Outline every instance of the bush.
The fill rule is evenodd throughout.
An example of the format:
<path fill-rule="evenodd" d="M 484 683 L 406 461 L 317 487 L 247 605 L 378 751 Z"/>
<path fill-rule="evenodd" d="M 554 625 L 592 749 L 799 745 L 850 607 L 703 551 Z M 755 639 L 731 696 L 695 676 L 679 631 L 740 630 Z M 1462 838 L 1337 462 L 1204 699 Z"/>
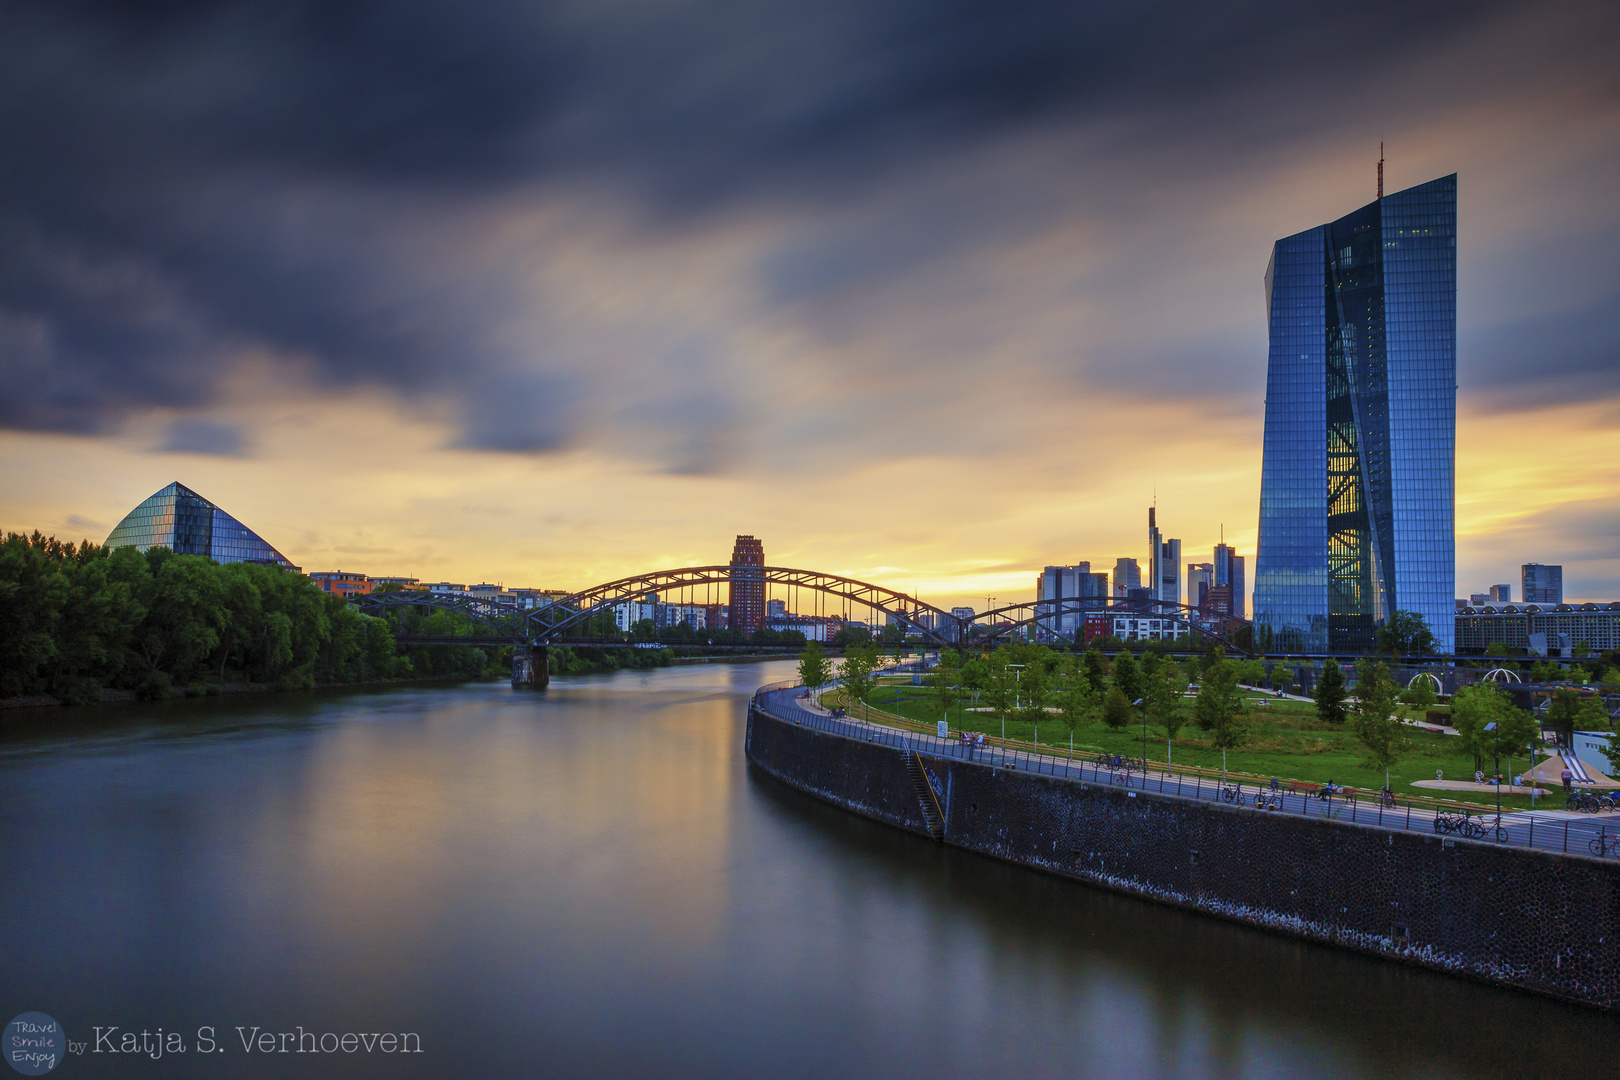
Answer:
<path fill-rule="evenodd" d="M 153 670 L 145 674 L 136 689 L 137 698 L 144 701 L 163 701 L 173 694 L 173 680 L 167 672 Z"/>
<path fill-rule="evenodd" d="M 100 703 L 102 696 L 102 685 L 97 679 L 86 677 L 70 677 L 60 680 L 53 692 L 62 705 L 83 705 Z"/>

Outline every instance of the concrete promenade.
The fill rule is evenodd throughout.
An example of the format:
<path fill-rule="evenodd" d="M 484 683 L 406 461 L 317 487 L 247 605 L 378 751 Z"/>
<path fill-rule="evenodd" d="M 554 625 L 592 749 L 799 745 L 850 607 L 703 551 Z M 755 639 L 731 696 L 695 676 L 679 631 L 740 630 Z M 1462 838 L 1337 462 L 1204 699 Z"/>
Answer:
<path fill-rule="evenodd" d="M 1114 768 L 1091 761 L 993 746 L 971 746 L 956 739 L 912 732 L 864 720 L 835 717 L 803 697 L 802 685 L 764 687 L 755 694 L 754 705 L 775 718 L 852 738 L 881 743 L 925 755 L 959 760 L 1101 785 L 1147 791 L 1172 797 L 1249 807 L 1257 814 L 1282 814 L 1329 819 L 1346 825 L 1396 831 L 1442 832 L 1452 814 L 1397 797 L 1395 807 L 1385 807 L 1372 797 L 1327 797 L 1285 788 L 1275 790 L 1164 771 Z M 1507 812 L 1497 821 L 1493 808 L 1472 816 L 1476 829 L 1446 833 L 1451 836 L 1578 857 L 1620 858 L 1620 823 L 1606 815 L 1587 815 L 1561 811 Z"/>

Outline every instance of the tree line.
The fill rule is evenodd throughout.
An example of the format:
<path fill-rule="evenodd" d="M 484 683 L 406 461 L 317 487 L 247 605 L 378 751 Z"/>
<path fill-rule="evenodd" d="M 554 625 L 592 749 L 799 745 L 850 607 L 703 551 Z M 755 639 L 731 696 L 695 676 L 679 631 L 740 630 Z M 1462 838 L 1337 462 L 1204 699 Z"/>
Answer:
<path fill-rule="evenodd" d="M 100 701 L 103 688 L 130 690 L 149 700 L 180 692 L 201 693 L 228 683 L 252 682 L 287 689 L 381 679 L 485 674 L 501 661 L 494 651 L 463 646 L 423 646 L 401 655 L 388 622 L 361 614 L 340 597 L 326 594 L 299 573 L 273 566 L 249 563 L 218 564 L 203 556 L 179 555 L 159 546 L 145 550 L 60 542 L 38 534 L 7 533 L 0 542 L 0 697 L 48 694 L 69 705 Z M 445 623 L 459 617 L 439 611 L 431 616 Z"/>
<path fill-rule="evenodd" d="M 1179 662 L 1158 650 L 1119 653 L 1110 661 L 1098 647 L 1079 655 L 1056 652 L 1042 645 L 1015 641 L 980 656 L 946 649 L 924 680 L 942 716 L 969 696 L 1001 717 L 1034 725 L 1056 722 L 1068 731 L 1071 747 L 1077 726 L 1097 718 L 1116 731 L 1145 722 L 1164 730 L 1171 759 L 1175 739 L 1189 721 L 1208 735 L 1208 745 L 1226 752 L 1249 742 L 1253 709 L 1244 702 L 1242 687 L 1266 685 L 1268 672 L 1262 662 L 1228 657 L 1220 649 Z M 1412 748 L 1408 719 L 1421 719 L 1439 699 L 1433 682 L 1421 677 L 1405 688 L 1398 687 L 1387 664 L 1374 657 L 1357 661 L 1353 688 L 1337 661 L 1328 659 L 1314 689 L 1315 712 L 1323 723 L 1349 729 L 1364 748 L 1367 766 L 1384 771 L 1387 787 L 1391 770 Z M 1490 683 L 1461 688 L 1452 700 L 1451 719 L 1479 771 L 1503 758 L 1510 778 L 1515 760 L 1527 761 L 1542 743 L 1542 723 Z M 851 702 L 863 701 L 871 691 L 879 657 L 875 646 L 852 646 L 837 671 L 813 642 L 800 660 L 800 677 L 807 686 L 818 687 L 839 676 Z M 1575 729 L 1609 730 L 1610 720 L 1599 698 L 1561 691 L 1553 696 L 1545 721 L 1566 747 Z M 1191 711 L 1181 707 L 1187 692 L 1197 684 Z M 1620 767 L 1620 749 L 1609 753 Z"/>

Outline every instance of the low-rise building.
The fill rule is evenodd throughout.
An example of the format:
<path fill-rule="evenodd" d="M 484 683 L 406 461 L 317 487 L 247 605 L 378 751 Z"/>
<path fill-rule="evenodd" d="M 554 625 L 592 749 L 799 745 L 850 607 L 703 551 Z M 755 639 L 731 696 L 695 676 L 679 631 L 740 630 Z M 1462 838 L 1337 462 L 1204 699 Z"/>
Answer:
<path fill-rule="evenodd" d="M 1556 651 L 1567 656 L 1582 643 L 1597 653 L 1620 648 L 1620 602 L 1547 606 L 1536 605 L 1468 606 L 1455 615 L 1455 647 L 1458 654 L 1483 654 L 1492 644 L 1500 644 L 1511 651 L 1544 655 Z"/>
<path fill-rule="evenodd" d="M 1130 613 L 1112 615 L 1112 636 L 1122 640 L 1177 640 L 1187 635 L 1191 628 L 1186 619 Z"/>
<path fill-rule="evenodd" d="M 356 595 L 369 595 L 373 590 L 373 582 L 364 574 L 339 571 L 312 572 L 307 576 L 324 592 L 346 598 Z"/>
<path fill-rule="evenodd" d="M 369 578 L 373 591 L 379 591 L 385 588 L 393 588 L 399 591 L 418 591 L 421 587 L 419 579 L 415 577 L 395 576 L 373 576 Z"/>

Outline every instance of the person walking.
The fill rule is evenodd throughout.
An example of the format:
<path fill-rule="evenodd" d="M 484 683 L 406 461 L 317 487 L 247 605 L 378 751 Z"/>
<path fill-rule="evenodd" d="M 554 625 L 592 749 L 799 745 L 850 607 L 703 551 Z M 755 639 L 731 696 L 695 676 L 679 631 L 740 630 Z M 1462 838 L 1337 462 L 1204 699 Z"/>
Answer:
<path fill-rule="evenodd" d="M 1571 769 L 1566 764 L 1562 769 L 1560 774 L 1563 787 L 1567 796 L 1571 791 L 1573 774 Z"/>

